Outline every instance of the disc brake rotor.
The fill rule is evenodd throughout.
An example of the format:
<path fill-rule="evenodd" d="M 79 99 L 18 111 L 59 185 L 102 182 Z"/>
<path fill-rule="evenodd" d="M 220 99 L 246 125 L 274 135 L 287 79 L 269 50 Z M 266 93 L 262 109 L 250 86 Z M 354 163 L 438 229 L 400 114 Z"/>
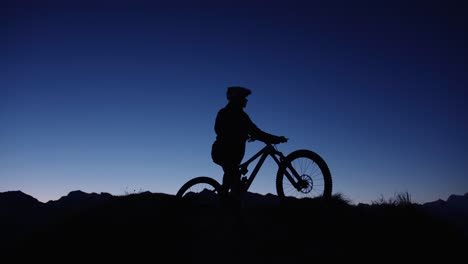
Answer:
<path fill-rule="evenodd" d="M 299 184 L 300 184 L 300 192 L 305 193 L 309 193 L 313 188 L 313 181 L 311 177 L 308 175 L 305 174 L 301 175 L 301 180 Z"/>

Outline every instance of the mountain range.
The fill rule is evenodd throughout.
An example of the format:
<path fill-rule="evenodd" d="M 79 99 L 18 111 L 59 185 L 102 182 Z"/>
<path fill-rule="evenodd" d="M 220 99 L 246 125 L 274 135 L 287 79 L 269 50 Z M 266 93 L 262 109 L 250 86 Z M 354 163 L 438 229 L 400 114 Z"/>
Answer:
<path fill-rule="evenodd" d="M 320 259 L 329 260 L 346 258 L 360 260 L 385 255 L 389 258 L 406 256 L 425 257 L 440 255 L 446 258 L 463 256 L 468 244 L 468 193 L 463 195 L 452 195 L 446 200 L 439 200 L 422 204 L 364 204 L 352 205 L 338 196 L 328 202 L 300 199 L 290 202 L 287 206 L 280 204 L 276 195 L 249 193 L 245 198 L 244 208 L 236 213 L 210 203 L 198 203 L 192 201 L 183 201 L 170 194 L 145 192 L 119 196 L 115 196 L 108 193 L 88 193 L 81 191 L 73 191 L 57 200 L 44 203 L 31 196 L 20 191 L 0 192 L 0 249 L 4 249 L 1 256 L 19 261 L 29 255 L 22 254 L 27 251 L 36 256 L 43 256 L 45 260 L 60 259 L 59 255 L 82 257 L 99 256 L 109 259 L 119 259 L 123 257 L 169 258 L 171 262 L 198 263 L 224 262 L 231 263 L 242 261 L 278 263 Z M 211 197 L 209 193 L 202 193 L 198 197 Z M 423 247 L 424 254 L 414 248 Z"/>

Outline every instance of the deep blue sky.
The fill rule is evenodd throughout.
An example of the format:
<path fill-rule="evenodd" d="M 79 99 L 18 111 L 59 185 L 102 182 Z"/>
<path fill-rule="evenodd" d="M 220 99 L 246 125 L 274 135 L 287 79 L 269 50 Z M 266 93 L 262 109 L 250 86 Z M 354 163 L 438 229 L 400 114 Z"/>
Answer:
<path fill-rule="evenodd" d="M 334 179 L 334 192 L 339 192 L 356 203 L 393 197 L 395 193 L 409 192 L 415 202 L 424 202 L 468 192 L 468 178 L 467 65 L 467 10 L 448 1 L 406 1 L 376 4 L 371 1 L 281 1 L 211 1 L 170 1 L 164 2 L 134 1 L 42 1 L 1 1 L 0 17 L 0 191 L 21 190 L 43 201 L 55 200 L 73 190 L 118 194 L 141 190 L 174 194 L 183 183 L 196 176 L 207 175 L 221 181 L 222 169 L 211 162 L 210 149 L 215 136 L 213 126 L 217 111 L 226 104 L 225 93 L 227 86 L 242 85 L 253 89 L 246 111 L 260 128 L 270 133 L 287 136 L 291 140 L 278 148 L 285 153 L 304 148 L 318 152 L 328 163 Z M 275 193 L 275 163 L 269 160 L 252 186 L 252 191 Z M 248 143 L 247 155 L 253 154 L 263 146 L 260 142 Z"/>

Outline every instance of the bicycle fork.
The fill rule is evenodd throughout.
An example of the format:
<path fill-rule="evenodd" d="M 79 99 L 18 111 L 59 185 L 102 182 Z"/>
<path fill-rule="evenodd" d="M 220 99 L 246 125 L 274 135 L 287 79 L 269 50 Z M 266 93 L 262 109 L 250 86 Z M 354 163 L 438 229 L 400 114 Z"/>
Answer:
<path fill-rule="evenodd" d="M 276 156 L 272 155 L 273 159 L 277 162 L 278 166 L 284 170 L 284 173 L 286 177 L 290 182 L 296 190 L 300 191 L 301 190 L 305 187 L 304 185 L 304 181 L 301 176 L 294 168 L 291 164 L 286 162 L 284 156 L 282 155 L 278 155 L 280 156 L 279 160 Z M 287 170 L 290 169 L 291 173 Z"/>

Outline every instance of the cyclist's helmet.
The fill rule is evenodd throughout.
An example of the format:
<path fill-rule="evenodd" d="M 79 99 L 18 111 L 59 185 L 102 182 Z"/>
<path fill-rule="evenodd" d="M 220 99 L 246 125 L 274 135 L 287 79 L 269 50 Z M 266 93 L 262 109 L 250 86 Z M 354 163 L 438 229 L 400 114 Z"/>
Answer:
<path fill-rule="evenodd" d="M 236 100 L 240 100 L 245 98 L 251 94 L 251 90 L 250 89 L 238 86 L 227 87 L 227 98 L 229 101 Z"/>

